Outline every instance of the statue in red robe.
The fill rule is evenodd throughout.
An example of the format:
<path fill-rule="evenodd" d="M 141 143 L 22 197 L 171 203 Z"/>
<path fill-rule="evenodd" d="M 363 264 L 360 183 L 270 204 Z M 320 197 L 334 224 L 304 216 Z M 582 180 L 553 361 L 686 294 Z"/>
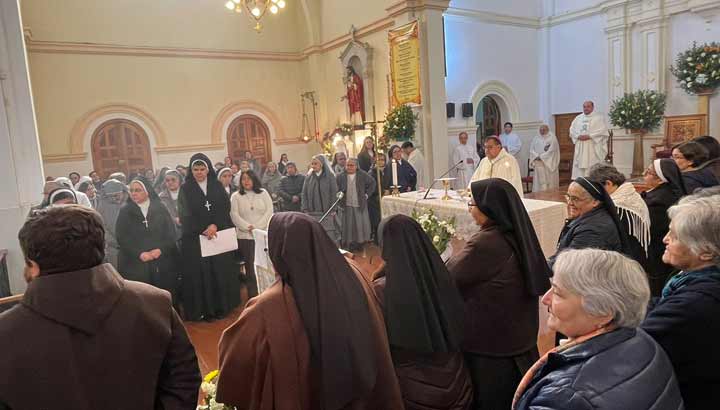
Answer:
<path fill-rule="evenodd" d="M 364 99 L 364 90 L 362 78 L 356 74 L 354 69 L 351 65 L 347 67 L 346 88 L 346 97 L 348 102 L 351 122 L 355 125 L 359 125 L 362 126 L 365 120 Z"/>

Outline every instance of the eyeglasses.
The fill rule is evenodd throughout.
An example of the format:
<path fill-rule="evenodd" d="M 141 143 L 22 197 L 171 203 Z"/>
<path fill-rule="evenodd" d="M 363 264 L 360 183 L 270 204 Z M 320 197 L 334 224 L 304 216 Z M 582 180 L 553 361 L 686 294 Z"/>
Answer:
<path fill-rule="evenodd" d="M 570 194 L 565 194 L 564 196 L 566 200 L 566 202 L 571 203 L 578 203 L 586 201 L 589 198 L 581 198 L 576 196 L 568 195 Z"/>
<path fill-rule="evenodd" d="M 467 205 L 469 209 L 473 209 L 471 208 L 476 207 L 478 206 L 476 204 L 472 202 L 468 202 Z"/>

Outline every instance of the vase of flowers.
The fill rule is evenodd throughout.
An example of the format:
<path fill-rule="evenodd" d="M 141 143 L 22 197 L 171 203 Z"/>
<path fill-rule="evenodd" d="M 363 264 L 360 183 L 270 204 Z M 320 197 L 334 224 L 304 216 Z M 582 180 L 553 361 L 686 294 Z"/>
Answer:
<path fill-rule="evenodd" d="M 383 133 L 386 138 L 391 141 L 408 141 L 413 139 L 415 131 L 415 123 L 417 119 L 410 106 L 404 104 L 392 109 L 387 115 L 383 127 Z"/>
<path fill-rule="evenodd" d="M 456 225 L 455 217 L 453 217 L 448 221 L 442 220 L 436 216 L 432 209 L 429 209 L 420 211 L 414 210 L 411 217 L 418 222 L 424 231 L 432 241 L 433 245 L 440 254 L 443 254 L 448 248 L 450 242 L 456 231 L 455 229 Z"/>
<path fill-rule="evenodd" d="M 678 54 L 675 63 L 670 69 L 682 89 L 691 94 L 702 95 L 712 94 L 720 84 L 720 43 L 715 42 L 699 45 L 694 41 L 692 47 Z"/>
<path fill-rule="evenodd" d="M 637 177 L 641 176 L 644 169 L 643 150 L 642 141 L 644 136 L 650 131 L 657 129 L 660 125 L 662 121 L 666 105 L 666 95 L 653 90 L 640 90 L 633 93 L 628 93 L 612 102 L 609 114 L 611 122 L 614 126 L 627 129 L 635 136 L 633 159 L 633 167 L 632 176 Z"/>
<path fill-rule="evenodd" d="M 232 406 L 227 406 L 216 401 L 217 383 L 217 379 L 219 375 L 219 370 L 214 370 L 205 376 L 201 385 L 201 389 L 204 396 L 203 399 L 203 404 L 197 406 L 197 410 L 236 410 L 236 408 Z"/>

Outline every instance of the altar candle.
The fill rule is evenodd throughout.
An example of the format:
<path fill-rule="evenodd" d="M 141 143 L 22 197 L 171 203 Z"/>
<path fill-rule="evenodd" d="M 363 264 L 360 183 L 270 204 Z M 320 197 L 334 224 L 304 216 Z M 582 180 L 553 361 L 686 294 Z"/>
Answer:
<path fill-rule="evenodd" d="M 393 159 L 392 162 L 392 182 L 394 187 L 397 187 L 398 185 L 397 170 L 397 164 L 396 160 Z"/>

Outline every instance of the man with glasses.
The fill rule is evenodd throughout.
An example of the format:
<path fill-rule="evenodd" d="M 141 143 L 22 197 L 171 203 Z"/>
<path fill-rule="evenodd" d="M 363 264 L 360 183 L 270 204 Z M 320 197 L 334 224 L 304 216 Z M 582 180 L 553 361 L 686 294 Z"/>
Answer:
<path fill-rule="evenodd" d="M 496 136 L 490 136 L 485 138 L 484 147 L 486 157 L 481 160 L 478 168 L 473 175 L 470 182 L 492 178 L 499 178 L 508 181 L 517 191 L 520 197 L 523 198 L 523 190 L 520 169 L 516 159 L 505 150 L 502 146 L 501 140 Z"/>

